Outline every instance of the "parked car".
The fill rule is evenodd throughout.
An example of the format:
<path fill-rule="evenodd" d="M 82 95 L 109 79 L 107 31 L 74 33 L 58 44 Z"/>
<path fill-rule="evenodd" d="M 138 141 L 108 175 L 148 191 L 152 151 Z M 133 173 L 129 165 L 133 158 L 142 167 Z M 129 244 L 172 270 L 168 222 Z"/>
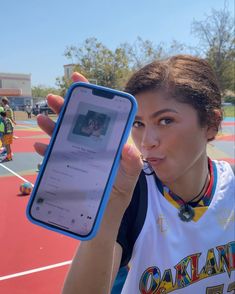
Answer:
<path fill-rule="evenodd" d="M 39 114 L 43 114 L 46 115 L 50 114 L 54 114 L 54 113 L 49 107 L 47 103 L 48 102 L 40 102 L 36 103 L 32 110 L 32 112 L 35 116 Z"/>

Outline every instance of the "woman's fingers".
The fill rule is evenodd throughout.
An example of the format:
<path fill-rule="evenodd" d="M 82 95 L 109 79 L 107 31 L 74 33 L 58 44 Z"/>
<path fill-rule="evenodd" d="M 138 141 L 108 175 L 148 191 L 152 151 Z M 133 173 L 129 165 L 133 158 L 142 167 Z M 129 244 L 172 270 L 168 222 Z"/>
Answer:
<path fill-rule="evenodd" d="M 47 97 L 47 101 L 50 108 L 57 114 L 59 114 L 64 102 L 64 100 L 61 96 L 52 94 L 48 94 Z"/>
<path fill-rule="evenodd" d="M 38 126 L 46 133 L 50 136 L 52 135 L 54 128 L 55 124 L 49 117 L 39 114 L 37 117 Z M 34 146 L 35 150 L 39 155 L 44 156 L 48 145 L 40 142 L 35 142 Z"/>
<path fill-rule="evenodd" d="M 126 143 L 122 151 L 122 161 L 121 165 L 126 175 L 132 177 L 132 176 L 136 177 L 140 172 L 143 166 L 143 163 L 141 159 L 140 153 L 137 148 L 133 145 Z"/>
<path fill-rule="evenodd" d="M 47 97 L 48 106 L 57 114 L 59 114 L 64 103 L 64 98 L 60 97 L 62 96 L 52 94 L 48 94 Z M 51 119 L 46 116 L 40 115 L 37 116 L 37 121 L 40 128 L 50 136 L 52 135 L 55 125 L 55 124 Z M 37 153 L 38 153 L 43 156 L 47 147 L 47 145 L 39 142 L 36 142 L 34 146 Z M 75 82 L 88 82 L 88 80 L 82 75 L 80 73 L 74 72 L 72 75 L 72 81 Z"/>
<path fill-rule="evenodd" d="M 50 136 L 52 135 L 55 125 L 55 122 L 50 119 L 49 117 L 42 115 L 38 115 L 37 118 L 37 122 L 39 127 Z"/>
<path fill-rule="evenodd" d="M 135 146 L 126 143 L 122 151 L 122 156 L 117 176 L 114 184 L 113 189 L 112 199 L 116 199 L 120 197 L 120 195 L 124 195 L 126 197 L 122 198 L 122 203 L 124 208 L 126 208 L 130 201 L 137 181 L 142 168 L 143 164 L 142 160 L 141 160 L 139 151 L 137 150 Z"/>
<path fill-rule="evenodd" d="M 81 74 L 77 72 L 75 72 L 73 73 L 71 79 L 72 77 L 73 82 L 87 82 L 88 84 L 88 80 Z"/>
<path fill-rule="evenodd" d="M 48 145 L 43 143 L 38 142 L 37 141 L 34 145 L 35 150 L 39 155 L 44 156 Z"/>
<path fill-rule="evenodd" d="M 56 95 L 51 94 L 47 95 L 47 101 L 50 108 L 57 114 L 59 114 L 64 102 L 64 100 L 61 96 L 57 95 Z M 72 78 L 73 82 L 87 82 L 88 84 L 88 80 L 81 74 L 77 72 L 75 72 L 72 74 Z"/>

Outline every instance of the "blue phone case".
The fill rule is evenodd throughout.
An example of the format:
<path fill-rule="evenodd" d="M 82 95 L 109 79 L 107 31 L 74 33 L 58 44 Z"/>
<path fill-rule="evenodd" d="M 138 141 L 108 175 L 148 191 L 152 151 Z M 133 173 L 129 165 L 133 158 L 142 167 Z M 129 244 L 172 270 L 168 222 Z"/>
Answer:
<path fill-rule="evenodd" d="M 78 83 L 73 83 L 66 94 L 65 101 L 59 116 L 49 145 L 48 147 L 35 184 L 34 188 L 32 192 L 27 206 L 26 213 L 28 219 L 33 223 L 40 226 L 45 228 L 74 238 L 80 240 L 89 240 L 95 237 L 99 228 L 105 209 L 109 199 L 110 194 L 117 172 L 120 158 L 123 147 L 128 138 L 137 110 L 137 103 L 134 97 L 127 93 L 96 85 L 80 82 L 76 82 Z M 108 92 L 112 94 L 124 97 L 131 101 L 132 106 L 126 126 L 114 160 L 114 162 L 103 196 L 101 202 L 94 225 L 91 231 L 88 235 L 84 236 L 75 234 L 75 233 L 64 230 L 45 223 L 32 217 L 30 212 L 33 202 L 35 198 L 37 189 L 46 166 L 46 163 L 52 148 L 54 142 L 56 137 L 57 132 L 61 124 L 63 117 L 65 111 L 69 100 L 73 91 L 76 87 L 84 87 L 103 91 Z"/>

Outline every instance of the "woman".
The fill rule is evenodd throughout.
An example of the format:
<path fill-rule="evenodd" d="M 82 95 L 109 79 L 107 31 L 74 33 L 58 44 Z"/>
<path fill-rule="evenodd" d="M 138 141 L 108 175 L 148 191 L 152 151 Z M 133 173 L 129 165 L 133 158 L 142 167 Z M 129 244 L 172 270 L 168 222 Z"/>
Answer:
<path fill-rule="evenodd" d="M 179 293 L 225 293 L 235 289 L 235 261 L 234 194 L 235 186 L 233 172 L 226 162 L 213 161 L 207 157 L 207 143 L 215 138 L 222 120 L 221 99 L 220 92 L 214 74 L 206 61 L 192 56 L 178 55 L 166 60 L 153 62 L 135 73 L 127 83 L 126 91 L 134 95 L 138 103 L 138 110 L 132 130 L 132 137 L 136 147 L 128 145 L 124 147 L 118 175 L 98 234 L 92 241 L 82 242 L 74 258 L 64 286 L 63 293 L 110 293 L 114 281 L 119 268 L 129 264 L 129 272 L 121 293 L 169 293 L 175 290 Z M 38 116 L 39 126 L 49 134 L 53 132 L 54 123 L 47 118 Z M 63 102 L 59 96 L 48 95 L 48 103 L 58 114 Z M 39 153 L 43 154 L 46 146 L 38 143 L 34 146 Z M 87 81 L 82 75 L 74 74 L 74 81 Z M 142 167 L 144 172 L 144 182 L 140 180 L 143 176 Z M 147 192 L 142 194 L 145 184 Z"/>

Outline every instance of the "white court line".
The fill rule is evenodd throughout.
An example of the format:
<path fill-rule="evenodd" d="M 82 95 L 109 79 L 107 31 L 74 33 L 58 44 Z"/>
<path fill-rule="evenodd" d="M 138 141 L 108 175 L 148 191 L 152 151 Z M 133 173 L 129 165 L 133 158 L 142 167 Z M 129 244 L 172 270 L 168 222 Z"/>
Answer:
<path fill-rule="evenodd" d="M 1 281 L 5 280 L 22 276 L 27 275 L 38 272 L 51 269 L 58 267 L 59 267 L 71 264 L 72 261 L 70 260 L 68 261 L 67 261 L 51 265 L 34 269 L 26 271 L 20 272 L 13 274 L 4 276 L 0 276 L 0 281 Z"/>
<path fill-rule="evenodd" d="M 0 281 L 1 281 L 5 280 L 22 276 L 27 275 L 34 273 L 51 269 L 67 265 L 71 264 L 72 261 L 70 260 L 71 261 L 67 261 L 51 265 L 34 269 L 26 271 L 16 273 L 9 275 L 4 276 L 0 276 Z M 0 163 L 0 167 L 1 166 L 19 178 L 24 181 L 28 182 L 26 179 L 21 176 L 4 165 Z M 31 182 L 32 186 L 35 186 L 32 184 Z"/>
<path fill-rule="evenodd" d="M 33 188 L 34 186 L 34 185 L 24 178 L 22 177 L 18 174 L 4 165 L 0 163 L 0 167 L 1 166 L 16 176 L 25 182 L 29 182 L 32 186 Z"/>

